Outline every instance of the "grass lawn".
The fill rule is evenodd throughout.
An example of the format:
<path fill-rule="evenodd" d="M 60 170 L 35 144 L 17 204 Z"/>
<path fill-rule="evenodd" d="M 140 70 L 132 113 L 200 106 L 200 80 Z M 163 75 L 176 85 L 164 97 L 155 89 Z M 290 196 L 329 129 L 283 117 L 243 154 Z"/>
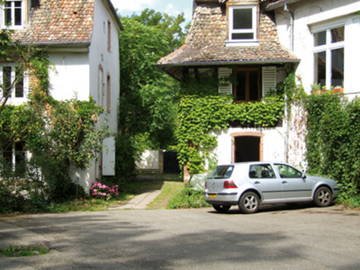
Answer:
<path fill-rule="evenodd" d="M 147 192 L 164 189 L 168 190 L 169 194 L 160 195 L 162 196 L 156 199 L 157 203 L 152 205 L 151 209 L 166 208 L 161 206 L 167 203 L 167 196 L 170 196 L 176 186 L 179 186 L 179 190 L 184 185 L 177 177 L 171 176 L 163 176 L 151 175 L 147 180 L 146 177 L 126 183 L 120 185 L 119 189 L 120 191 L 120 196 L 107 201 L 99 199 L 94 199 L 90 198 L 73 200 L 61 203 L 53 203 L 48 206 L 46 212 L 57 213 L 76 211 L 106 211 L 108 208 L 120 206 L 124 204 L 135 196 Z"/>
<path fill-rule="evenodd" d="M 148 209 L 163 209 L 167 208 L 169 201 L 180 192 L 184 187 L 184 186 L 183 182 L 168 181 L 164 181 L 163 184 L 160 195 L 151 203 L 148 205 Z"/>

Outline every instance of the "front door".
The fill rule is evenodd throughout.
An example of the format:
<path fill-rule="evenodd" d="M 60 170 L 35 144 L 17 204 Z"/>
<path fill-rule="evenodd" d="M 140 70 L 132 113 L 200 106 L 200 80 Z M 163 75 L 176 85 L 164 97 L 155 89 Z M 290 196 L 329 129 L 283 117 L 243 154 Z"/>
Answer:
<path fill-rule="evenodd" d="M 307 199 L 311 198 L 312 194 L 312 183 L 307 180 L 307 179 L 302 177 L 303 173 L 294 168 L 288 165 L 284 164 L 276 163 L 278 164 L 274 164 L 277 170 L 282 184 L 283 198 L 287 200 L 298 200 Z"/>
<path fill-rule="evenodd" d="M 260 137 L 252 136 L 241 136 L 239 137 L 235 137 L 235 143 L 234 141 L 235 147 L 235 155 L 234 161 L 237 162 L 259 161 L 260 161 Z"/>

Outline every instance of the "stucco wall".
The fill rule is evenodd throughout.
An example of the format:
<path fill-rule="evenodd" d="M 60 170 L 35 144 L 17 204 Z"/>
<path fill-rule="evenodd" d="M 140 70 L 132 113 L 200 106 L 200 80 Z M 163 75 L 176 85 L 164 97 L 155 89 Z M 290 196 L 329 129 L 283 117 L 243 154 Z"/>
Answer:
<path fill-rule="evenodd" d="M 293 5 L 289 5 L 289 9 L 294 13 L 294 53 L 301 61 L 296 72 L 301 78 L 306 90 L 310 92 L 311 86 L 314 82 L 314 64 L 313 49 L 314 41 L 312 32 L 323 27 L 325 29 L 335 23 L 341 23 L 345 25 L 345 71 L 344 86 L 346 94 L 360 91 L 360 76 L 358 76 L 357 67 L 360 60 L 360 39 L 358 38 L 360 31 L 360 16 L 356 14 L 360 9 L 360 1 L 356 0 L 323 0 L 313 1 L 307 0 Z M 276 20 L 280 41 L 286 47 L 291 50 L 291 36 L 290 15 L 282 8 L 276 9 Z"/>
<path fill-rule="evenodd" d="M 81 100 L 89 100 L 89 59 L 87 53 L 49 53 L 49 59 L 52 65 L 49 72 L 50 90 L 51 96 L 58 100 L 68 100 L 74 98 Z"/>
<path fill-rule="evenodd" d="M 285 139 L 286 133 L 284 127 L 279 127 L 275 128 L 230 128 L 217 133 L 213 134 L 217 136 L 217 142 L 218 144 L 214 152 L 217 158 L 217 164 L 225 164 L 233 162 L 234 144 L 233 146 L 234 136 L 242 136 L 257 135 L 261 136 L 262 160 L 265 161 L 285 161 L 286 156 L 285 147 Z"/>
<path fill-rule="evenodd" d="M 104 5 L 102 0 L 96 0 L 94 20 L 94 27 L 89 54 L 90 70 L 90 93 L 98 105 L 105 107 L 106 105 L 106 79 L 108 75 L 110 75 L 111 81 L 111 111 L 106 116 L 111 131 L 116 132 L 117 130 L 117 117 L 120 86 L 119 48 L 118 33 L 116 26 L 112 19 L 108 10 Z M 111 21 L 111 50 L 108 52 L 108 21 Z M 100 69 L 102 69 L 103 75 L 103 83 L 101 80 Z"/>

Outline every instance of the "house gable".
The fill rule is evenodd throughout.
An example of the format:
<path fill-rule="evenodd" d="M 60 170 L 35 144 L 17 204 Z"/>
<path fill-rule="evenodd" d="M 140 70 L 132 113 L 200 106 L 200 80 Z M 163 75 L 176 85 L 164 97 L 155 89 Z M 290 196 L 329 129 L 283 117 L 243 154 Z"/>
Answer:
<path fill-rule="evenodd" d="M 249 64 L 268 64 L 294 62 L 299 61 L 290 52 L 281 45 L 278 39 L 276 27 L 273 19 L 259 8 L 257 36 L 258 44 L 246 46 L 225 46 L 228 39 L 228 13 L 226 4 L 214 0 L 212 1 L 195 1 L 195 7 L 190 30 L 184 45 L 171 54 L 161 59 L 158 63 L 163 69 L 172 75 L 179 78 L 181 75 L 175 67 L 203 65 L 226 65 Z M 254 3 L 259 1 L 227 1 L 228 5 L 243 3 Z"/>

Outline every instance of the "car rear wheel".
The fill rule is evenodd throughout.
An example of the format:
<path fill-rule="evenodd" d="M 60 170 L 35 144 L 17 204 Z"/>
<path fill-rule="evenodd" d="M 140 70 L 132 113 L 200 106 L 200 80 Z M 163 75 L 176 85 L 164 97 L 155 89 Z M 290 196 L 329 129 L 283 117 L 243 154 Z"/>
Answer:
<path fill-rule="evenodd" d="M 331 190 L 327 187 L 321 187 L 317 189 L 315 193 L 314 200 L 315 204 L 320 207 L 325 207 L 330 205 L 332 201 L 332 194 Z"/>
<path fill-rule="evenodd" d="M 239 208 L 242 213 L 250 214 L 251 213 L 255 213 L 258 209 L 260 204 L 260 200 L 258 195 L 256 193 L 252 192 L 245 192 L 241 197 L 239 201 Z"/>
<path fill-rule="evenodd" d="M 212 205 L 215 210 L 220 213 L 224 213 L 228 211 L 229 210 L 231 206 L 229 205 L 215 204 L 213 205 Z"/>

